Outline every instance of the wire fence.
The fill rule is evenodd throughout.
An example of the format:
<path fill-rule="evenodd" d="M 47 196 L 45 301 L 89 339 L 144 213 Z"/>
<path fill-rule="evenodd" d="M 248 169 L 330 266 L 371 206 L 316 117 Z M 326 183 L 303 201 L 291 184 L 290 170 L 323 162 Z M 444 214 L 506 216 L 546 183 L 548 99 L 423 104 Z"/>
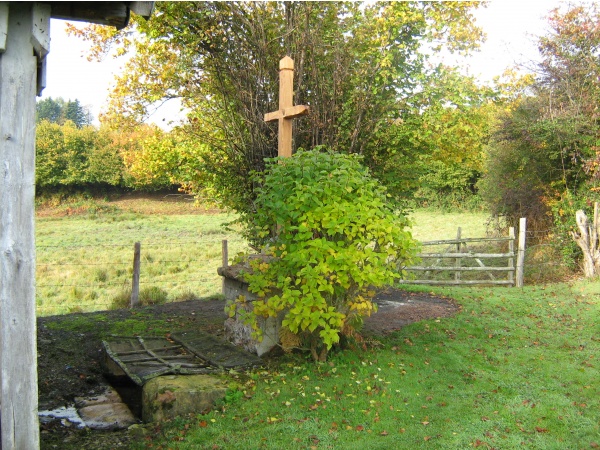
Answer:
<path fill-rule="evenodd" d="M 549 228 L 542 230 L 527 230 L 526 236 L 525 269 L 525 284 L 537 284 L 555 281 L 561 281 L 569 278 L 579 273 L 580 269 L 577 264 L 574 257 L 569 264 L 564 257 L 565 247 L 571 244 L 561 243 L 555 240 L 555 232 Z"/>
<path fill-rule="evenodd" d="M 100 244 L 81 244 L 68 243 L 52 245 L 38 245 L 37 250 L 37 305 L 38 315 L 46 315 L 103 310 L 129 306 L 132 288 L 134 243 L 109 242 Z M 209 235 L 198 239 L 178 239 L 141 242 L 139 293 L 141 304 L 148 304 L 208 297 L 221 294 L 221 278 L 216 272 L 222 261 L 221 236 Z M 524 270 L 525 285 L 565 279 L 577 272 L 577 267 L 568 266 L 563 260 L 560 247 L 552 243 L 552 230 L 527 230 Z M 231 255 L 246 250 L 246 245 L 239 237 L 229 238 Z"/>
<path fill-rule="evenodd" d="M 134 243 L 73 244 L 69 243 L 61 245 L 37 245 L 37 315 L 48 315 L 109 309 L 129 306 L 132 288 Z M 141 243 L 139 294 L 142 305 L 214 296 L 220 294 L 222 280 L 216 271 L 221 262 L 221 241 L 214 236 L 209 239 L 149 241 Z M 245 246 L 241 239 L 233 239 L 233 251 L 243 251 Z"/>

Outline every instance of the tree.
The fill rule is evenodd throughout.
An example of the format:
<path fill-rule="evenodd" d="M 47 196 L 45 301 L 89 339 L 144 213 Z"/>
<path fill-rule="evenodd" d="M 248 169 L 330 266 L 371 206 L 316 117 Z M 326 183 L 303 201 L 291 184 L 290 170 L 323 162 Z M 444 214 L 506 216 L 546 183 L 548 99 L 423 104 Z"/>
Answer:
<path fill-rule="evenodd" d="M 70 100 L 66 102 L 61 98 L 55 99 L 51 97 L 38 101 L 36 105 L 36 121 L 38 124 L 45 120 L 62 125 L 67 121 L 71 121 L 79 128 L 90 125 L 92 120 L 91 115 L 80 103 L 77 99 L 73 101 Z"/>
<path fill-rule="evenodd" d="M 36 122 L 38 124 L 44 120 L 46 120 L 52 123 L 58 123 L 61 121 L 64 104 L 64 100 L 62 98 L 54 99 L 50 97 L 45 99 L 38 101 L 36 105 Z"/>
<path fill-rule="evenodd" d="M 247 2 L 162 2 L 157 4 L 156 17 L 147 23 L 137 22 L 137 39 L 131 29 L 120 33 L 94 28 L 82 31 L 72 30 L 96 42 L 93 53 L 100 56 L 111 43 L 116 43 L 124 54 L 126 47 L 136 46 L 136 54 L 130 61 L 113 94 L 109 114 L 129 123 L 142 121 L 156 104 L 177 96 L 191 112 L 187 132 L 212 150 L 202 156 L 203 172 L 213 174 L 198 181 L 196 189 L 212 185 L 223 203 L 243 213 L 252 212 L 255 186 L 250 180 L 251 172 L 265 170 L 264 159 L 276 155 L 276 128 L 263 122 L 263 114 L 276 109 L 278 59 L 287 54 L 296 61 L 295 98 L 297 103 L 311 105 L 310 117 L 295 125 L 295 148 L 311 148 L 323 144 L 337 152 L 363 155 L 363 161 L 380 180 L 403 179 L 405 165 L 389 165 L 387 160 L 405 161 L 413 158 L 399 148 L 393 134 L 386 133 L 389 123 L 402 117 L 398 102 L 415 94 L 425 81 L 426 55 L 419 49 L 426 42 L 435 47 L 463 51 L 475 45 L 481 34 L 475 26 L 470 12 L 479 2 L 399 2 L 370 4 L 327 2 Z M 407 187 L 398 182 L 394 194 L 400 194 Z"/>
<path fill-rule="evenodd" d="M 516 224 L 519 217 L 528 216 L 528 228 L 546 229 L 553 225 L 557 242 L 567 261 L 574 261 L 576 248 L 571 241 L 570 232 L 575 230 L 575 212 L 597 198 L 600 191 L 600 179 L 598 170 L 600 158 L 600 127 L 598 111 L 598 99 L 600 95 L 600 63 L 598 56 L 600 49 L 600 14 L 596 5 L 568 7 L 564 12 L 558 9 L 552 11 L 548 19 L 550 32 L 540 38 L 538 46 L 542 59 L 536 66 L 536 75 L 529 88 L 529 94 L 516 99 L 500 117 L 499 125 L 490 142 L 484 177 L 480 185 L 482 194 L 488 201 L 494 213 L 505 215 L 511 224 Z"/>
<path fill-rule="evenodd" d="M 90 125 L 88 115 L 77 99 L 73 101 L 69 101 L 65 104 L 62 116 L 63 121 L 70 121 L 74 123 L 78 128 L 80 128 L 86 125 Z"/>
<path fill-rule="evenodd" d="M 361 164 L 359 156 L 317 151 L 300 151 L 290 158 L 272 158 L 257 193 L 257 211 L 248 225 L 248 235 L 263 239 L 264 251 L 273 258 L 268 261 L 253 260 L 253 273 L 246 275 L 250 290 L 260 297 L 253 302 L 253 310 L 248 318 L 258 333 L 257 316 L 274 317 L 284 312 L 283 328 L 295 336 L 294 346 L 309 349 L 315 361 L 324 361 L 330 348 L 339 341 L 341 335 L 353 336 L 365 317 L 377 309 L 371 301 L 375 288 L 390 284 L 404 273 L 402 269 L 414 258 L 417 247 L 405 227 L 409 224 L 407 218 L 394 212 L 385 190 Z M 244 299 L 239 299 L 238 304 L 245 304 Z"/>

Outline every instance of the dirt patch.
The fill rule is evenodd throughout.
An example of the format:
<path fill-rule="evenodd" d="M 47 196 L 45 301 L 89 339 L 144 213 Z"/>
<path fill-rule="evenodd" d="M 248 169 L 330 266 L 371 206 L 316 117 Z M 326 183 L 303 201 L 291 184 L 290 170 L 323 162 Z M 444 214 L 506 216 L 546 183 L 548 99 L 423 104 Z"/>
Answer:
<path fill-rule="evenodd" d="M 38 377 L 40 409 L 52 409 L 73 404 L 75 397 L 89 397 L 101 394 L 108 385 L 100 366 L 101 340 L 115 332 L 115 323 L 123 326 L 116 330 L 133 330 L 134 324 L 147 324 L 144 329 L 134 328 L 138 334 L 158 336 L 181 330 L 198 329 L 216 336 L 223 336 L 223 324 L 226 318 L 224 311 L 225 301 L 204 299 L 173 303 L 134 310 L 119 310 L 44 317 L 38 319 Z M 380 336 L 397 330 L 408 324 L 422 320 L 451 316 L 460 309 L 452 300 L 421 293 L 410 293 L 394 289 L 389 289 L 380 293 L 376 298 L 380 310 L 365 321 L 365 334 Z M 125 448 L 132 438 L 127 430 L 115 432 L 79 430 L 64 421 L 57 420 L 41 425 L 41 449 L 76 449 L 87 448 L 102 449 Z"/>

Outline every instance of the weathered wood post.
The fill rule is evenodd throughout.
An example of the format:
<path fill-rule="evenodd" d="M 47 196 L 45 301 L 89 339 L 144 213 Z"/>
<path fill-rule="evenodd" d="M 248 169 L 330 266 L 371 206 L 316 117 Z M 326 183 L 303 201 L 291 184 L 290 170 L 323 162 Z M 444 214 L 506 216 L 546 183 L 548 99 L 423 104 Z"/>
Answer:
<path fill-rule="evenodd" d="M 0 7 L 0 203 L 0 308 L 1 447 L 5 450 L 14 449 L 39 449 L 39 433 L 37 387 L 37 360 L 35 282 L 35 243 L 34 210 L 35 180 L 35 101 L 38 60 L 36 56 L 48 51 L 50 7 L 36 3 L 16 2 L 1 2 Z"/>
<path fill-rule="evenodd" d="M 456 241 L 457 239 L 456 248 L 457 253 L 461 253 L 461 244 L 462 228 L 458 226 L 457 232 L 457 234 Z M 455 261 L 455 267 L 459 268 L 455 272 L 455 281 L 460 281 L 461 277 L 460 267 L 461 265 L 461 258 L 456 258 Z"/>
<path fill-rule="evenodd" d="M 508 281 L 514 284 L 514 280 L 515 276 L 514 269 L 515 265 L 514 263 L 516 258 L 514 253 L 515 229 L 514 227 L 509 227 L 509 239 L 508 243 L 509 247 L 509 253 L 513 254 L 508 259 L 508 268 L 513 270 L 508 271 Z"/>
<path fill-rule="evenodd" d="M 524 283 L 524 263 L 525 257 L 526 235 L 526 218 L 520 218 L 519 228 L 518 249 L 517 254 L 516 277 L 516 287 L 523 287 Z"/>
<path fill-rule="evenodd" d="M 132 289 L 130 303 L 131 308 L 135 307 L 139 305 L 139 294 L 140 272 L 141 250 L 141 243 L 137 241 L 134 245 L 133 273 L 132 280 Z"/>
<path fill-rule="evenodd" d="M 131 10 L 148 19 L 153 10 L 153 2 L 0 2 L 0 255 L 0 391 L 1 449 L 6 450 L 18 449 L 33 450 L 39 449 L 39 423 L 38 419 L 35 287 L 34 193 L 35 187 L 35 94 L 40 94 L 45 86 L 45 59 L 50 47 L 50 17 L 113 25 L 120 29 L 127 26 Z"/>

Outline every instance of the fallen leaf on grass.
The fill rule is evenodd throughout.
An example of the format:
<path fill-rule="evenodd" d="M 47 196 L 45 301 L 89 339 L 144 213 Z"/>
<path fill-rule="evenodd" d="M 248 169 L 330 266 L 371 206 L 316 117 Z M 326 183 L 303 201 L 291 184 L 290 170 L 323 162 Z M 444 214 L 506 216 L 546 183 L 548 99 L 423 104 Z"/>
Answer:
<path fill-rule="evenodd" d="M 548 432 L 548 429 L 546 428 L 539 427 L 535 427 L 536 432 L 540 433 L 544 433 Z"/>
<path fill-rule="evenodd" d="M 363 431 L 364 429 L 365 428 L 361 425 L 359 425 L 355 427 L 356 431 Z"/>
<path fill-rule="evenodd" d="M 206 421 L 203 421 L 199 422 L 198 426 L 202 428 L 207 427 L 207 425 L 208 425 Z"/>
<path fill-rule="evenodd" d="M 382 436 L 387 436 L 389 433 L 388 432 L 384 430 L 384 431 L 379 434 Z"/>

